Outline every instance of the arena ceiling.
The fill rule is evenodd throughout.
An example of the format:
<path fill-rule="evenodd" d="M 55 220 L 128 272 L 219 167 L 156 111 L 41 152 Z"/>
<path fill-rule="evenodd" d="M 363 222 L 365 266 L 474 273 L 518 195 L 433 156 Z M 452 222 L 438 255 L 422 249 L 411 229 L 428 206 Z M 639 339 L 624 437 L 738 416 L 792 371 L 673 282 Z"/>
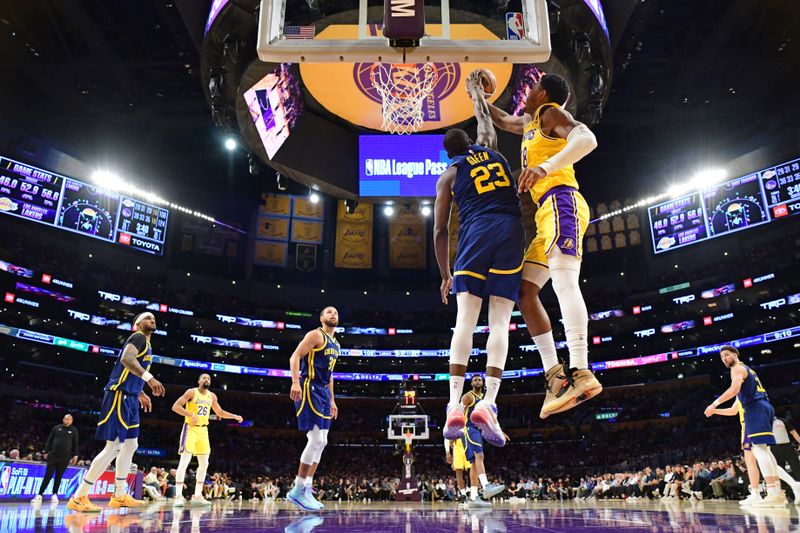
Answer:
<path fill-rule="evenodd" d="M 3 153 L 33 157 L 48 145 L 88 162 L 113 165 L 163 193 L 221 217 L 240 211 L 243 202 L 256 204 L 259 190 L 273 186 L 273 172 L 264 171 L 259 177 L 250 176 L 244 152 L 227 153 L 222 146 L 223 131 L 213 126 L 201 83 L 199 53 L 209 1 L 189 0 L 84 0 L 73 2 L 30 0 L 0 3 L 0 59 L 4 71 L 0 111 Z M 721 162 L 767 145 L 782 151 L 798 146 L 800 108 L 795 97 L 800 76 L 800 12 L 792 0 L 615 0 L 606 6 L 614 48 L 614 80 L 603 118 L 596 130 L 601 145 L 583 167 L 586 194 L 599 199 L 646 194 L 693 166 L 706 161 Z"/>

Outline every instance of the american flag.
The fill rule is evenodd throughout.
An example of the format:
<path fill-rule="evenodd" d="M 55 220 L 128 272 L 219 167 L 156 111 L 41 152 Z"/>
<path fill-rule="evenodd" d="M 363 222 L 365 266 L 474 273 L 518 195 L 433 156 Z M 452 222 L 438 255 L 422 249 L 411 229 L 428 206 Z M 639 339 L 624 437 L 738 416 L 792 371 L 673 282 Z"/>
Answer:
<path fill-rule="evenodd" d="M 315 35 L 315 26 L 285 26 L 283 35 L 287 39 L 314 39 Z"/>

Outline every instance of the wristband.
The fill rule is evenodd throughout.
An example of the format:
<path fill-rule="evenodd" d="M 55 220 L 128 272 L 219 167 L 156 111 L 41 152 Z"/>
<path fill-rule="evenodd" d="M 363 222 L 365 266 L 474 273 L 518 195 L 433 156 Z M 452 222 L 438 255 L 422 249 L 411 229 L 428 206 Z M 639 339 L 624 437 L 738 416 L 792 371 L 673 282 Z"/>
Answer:
<path fill-rule="evenodd" d="M 141 379 L 147 382 L 154 377 L 149 371 L 145 371 L 143 375 L 142 374 Z"/>
<path fill-rule="evenodd" d="M 713 401 L 712 404 L 715 407 L 717 407 L 720 403 L 718 399 L 717 399 Z"/>

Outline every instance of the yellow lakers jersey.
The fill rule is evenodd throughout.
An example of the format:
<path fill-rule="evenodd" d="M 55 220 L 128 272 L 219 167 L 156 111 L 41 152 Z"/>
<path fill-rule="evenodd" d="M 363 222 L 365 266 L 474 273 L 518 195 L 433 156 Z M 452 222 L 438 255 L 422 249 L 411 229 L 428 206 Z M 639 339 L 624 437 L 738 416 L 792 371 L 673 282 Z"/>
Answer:
<path fill-rule="evenodd" d="M 191 414 L 196 415 L 198 426 L 207 426 L 209 421 L 209 416 L 211 411 L 212 401 L 212 395 L 209 391 L 205 394 L 201 394 L 198 388 L 195 388 L 195 394 L 193 399 L 186 403 L 186 410 Z M 185 417 L 185 421 L 187 424 L 191 424 L 191 417 Z"/>
<path fill-rule="evenodd" d="M 562 150 L 567 144 L 566 139 L 547 136 L 541 130 L 541 116 L 547 106 L 562 107 L 555 103 L 548 103 L 538 107 L 533 116 L 533 120 L 527 124 L 523 132 L 521 147 L 522 168 L 535 168 Z M 579 188 L 575 175 L 573 165 L 571 164 L 552 172 L 536 182 L 530 191 L 533 201 L 537 203 L 546 192 L 556 186 L 569 186 L 577 189 Z"/>

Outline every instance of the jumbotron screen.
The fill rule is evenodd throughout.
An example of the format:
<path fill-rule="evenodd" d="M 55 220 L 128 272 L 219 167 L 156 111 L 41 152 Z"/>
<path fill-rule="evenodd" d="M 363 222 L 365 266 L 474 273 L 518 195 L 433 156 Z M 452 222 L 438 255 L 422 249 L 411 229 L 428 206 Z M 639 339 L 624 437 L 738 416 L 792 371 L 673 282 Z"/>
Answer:
<path fill-rule="evenodd" d="M 683 196 L 648 208 L 654 252 L 659 253 L 704 241 L 716 237 L 768 223 L 783 217 L 800 214 L 800 159 L 796 159 Z"/>
<path fill-rule="evenodd" d="M 363 197 L 436 197 L 436 181 L 451 163 L 443 146 L 444 135 L 412 135 L 408 136 L 386 135 L 360 135 L 359 140 L 359 194 Z"/>
<path fill-rule="evenodd" d="M 0 214 L 10 215 L 124 246 L 156 255 L 163 255 L 169 212 L 165 209 L 61 175 L 7 158 L 0 156 Z"/>

